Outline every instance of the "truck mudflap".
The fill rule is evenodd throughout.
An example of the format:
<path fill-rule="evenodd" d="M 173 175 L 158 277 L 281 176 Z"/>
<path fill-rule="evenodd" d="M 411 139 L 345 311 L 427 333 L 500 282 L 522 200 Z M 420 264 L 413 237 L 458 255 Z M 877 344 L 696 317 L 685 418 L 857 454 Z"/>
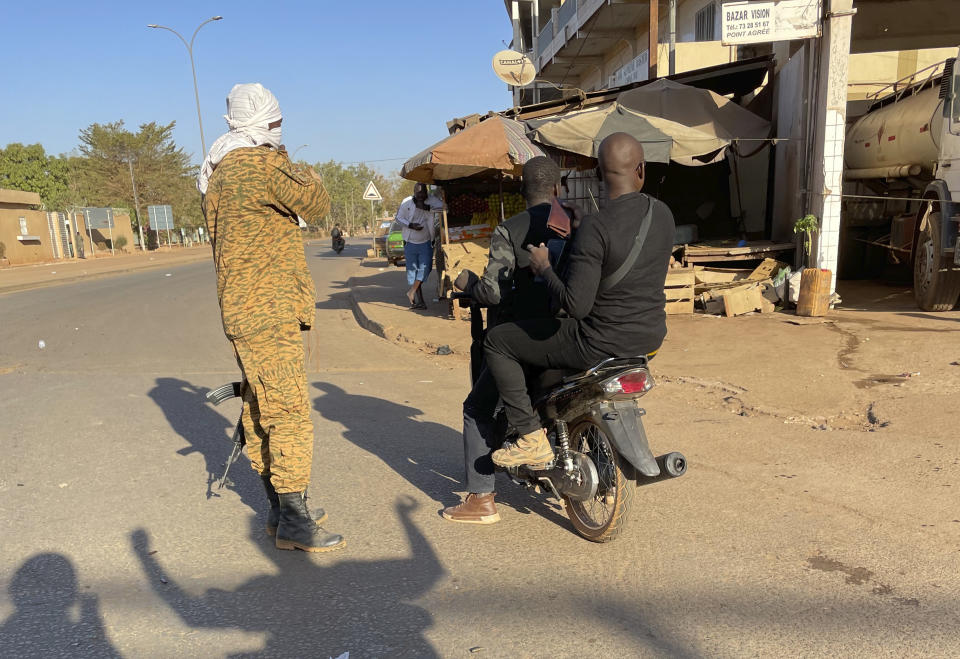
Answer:
<path fill-rule="evenodd" d="M 625 401 L 605 401 L 594 406 L 591 412 L 594 421 L 598 424 L 620 453 L 639 473 L 648 478 L 660 476 L 660 467 L 649 446 L 642 422 L 645 411 L 637 406 L 637 402 L 633 400 Z"/>

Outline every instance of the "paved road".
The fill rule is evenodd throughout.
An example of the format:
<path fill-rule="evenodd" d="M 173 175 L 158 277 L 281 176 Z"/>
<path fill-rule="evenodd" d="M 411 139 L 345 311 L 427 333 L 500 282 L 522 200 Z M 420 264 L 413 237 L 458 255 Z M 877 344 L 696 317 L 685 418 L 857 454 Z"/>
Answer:
<path fill-rule="evenodd" d="M 690 408 L 655 389 L 649 396 L 648 428 L 655 451 L 684 450 L 692 469 L 683 479 L 642 489 L 625 536 L 605 546 L 579 540 L 557 505 L 501 483 L 504 522 L 492 527 L 463 527 L 443 522 L 436 513 L 460 487 L 460 405 L 468 379 L 462 363 L 406 350 L 358 329 L 347 304 L 344 282 L 367 245 L 358 241 L 337 258 L 321 243 L 307 247 L 321 299 L 307 355 L 318 446 L 312 492 L 330 512 L 329 528 L 347 536 L 348 549 L 328 556 L 276 551 L 262 531 L 264 502 L 259 482 L 243 462 L 236 466 L 234 489 L 218 491 L 209 482 L 219 474 L 237 411 L 236 400 L 215 409 L 203 401 L 206 390 L 237 377 L 237 369 L 220 328 L 210 264 L 206 262 L 0 296 L 0 539 L 0 644 L 5 655 L 76 656 L 199 656 L 356 657 L 803 656 L 955 656 L 960 654 L 956 528 L 922 529 L 876 505 L 859 504 L 884 469 L 856 463 L 875 434 L 819 433 L 771 417 L 740 417 L 722 409 Z M 942 504 L 955 503 L 955 492 L 944 489 Z M 808 484 L 819 479 L 833 486 L 822 491 Z"/>

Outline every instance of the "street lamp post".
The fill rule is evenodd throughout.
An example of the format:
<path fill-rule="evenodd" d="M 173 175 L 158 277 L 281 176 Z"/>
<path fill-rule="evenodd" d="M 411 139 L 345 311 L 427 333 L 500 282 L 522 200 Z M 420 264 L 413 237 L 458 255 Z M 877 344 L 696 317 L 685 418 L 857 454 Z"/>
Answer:
<path fill-rule="evenodd" d="M 304 148 L 310 145 L 307 144 L 303 144 L 299 146 L 293 151 L 293 152 L 290 157 L 290 160 L 293 161 L 295 157 L 297 152 L 303 148 Z"/>
<path fill-rule="evenodd" d="M 156 24 L 149 24 L 147 27 L 151 28 L 168 30 L 176 35 L 184 44 L 187 48 L 189 55 L 193 80 L 202 148 L 201 158 L 205 158 L 207 153 L 203 131 L 198 89 L 195 67 L 192 49 L 195 38 L 200 29 L 209 22 L 222 20 L 222 16 L 217 15 L 206 20 L 197 27 L 189 43 L 184 38 L 179 32 L 169 27 Z"/>

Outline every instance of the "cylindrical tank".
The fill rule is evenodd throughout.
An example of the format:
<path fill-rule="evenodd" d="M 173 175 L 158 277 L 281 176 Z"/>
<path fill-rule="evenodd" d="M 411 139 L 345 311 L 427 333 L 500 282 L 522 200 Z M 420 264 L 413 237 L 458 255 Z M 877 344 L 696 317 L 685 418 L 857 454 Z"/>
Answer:
<path fill-rule="evenodd" d="M 939 97 L 939 85 L 913 95 L 906 95 L 903 99 L 880 108 L 861 117 L 849 130 L 846 137 L 845 160 L 848 176 L 853 173 L 855 178 L 889 177 L 895 168 L 919 165 L 925 172 L 931 172 L 939 157 L 943 102 Z M 857 170 L 872 170 L 876 175 L 855 176 Z"/>

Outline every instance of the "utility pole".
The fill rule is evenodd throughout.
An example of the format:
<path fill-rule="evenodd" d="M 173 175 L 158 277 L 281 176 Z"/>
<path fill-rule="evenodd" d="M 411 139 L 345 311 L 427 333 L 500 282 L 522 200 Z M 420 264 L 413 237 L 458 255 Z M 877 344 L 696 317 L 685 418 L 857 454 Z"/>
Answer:
<path fill-rule="evenodd" d="M 128 162 L 133 190 L 136 210 L 141 251 L 146 251 L 146 245 L 144 241 L 144 237 L 142 227 L 142 222 L 140 213 L 137 189 L 132 164 L 132 157 L 128 157 Z"/>

